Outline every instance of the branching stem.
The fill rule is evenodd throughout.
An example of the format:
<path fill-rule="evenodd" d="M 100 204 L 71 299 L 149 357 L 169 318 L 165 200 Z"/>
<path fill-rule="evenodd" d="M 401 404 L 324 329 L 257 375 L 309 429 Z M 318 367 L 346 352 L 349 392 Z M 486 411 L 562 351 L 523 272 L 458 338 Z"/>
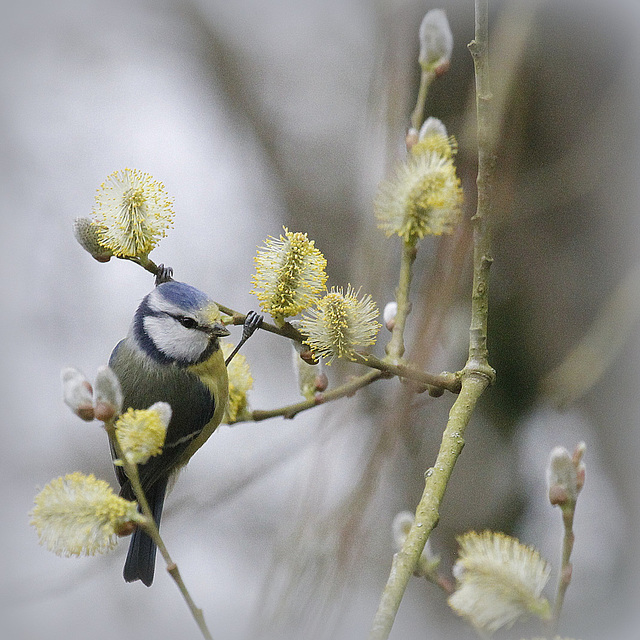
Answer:
<path fill-rule="evenodd" d="M 260 421 L 275 417 L 281 416 L 288 419 L 291 419 L 301 412 L 339 398 L 352 396 L 360 389 L 385 376 L 383 372 L 379 370 L 372 370 L 360 376 L 353 378 L 344 384 L 324 392 L 315 394 L 314 398 L 271 410 L 255 410 L 251 412 L 248 420 L 256 421 Z"/>
<path fill-rule="evenodd" d="M 440 505 L 451 474 L 464 445 L 464 434 L 478 400 L 487 387 L 493 382 L 495 374 L 488 361 L 487 336 L 489 269 L 492 261 L 489 222 L 491 202 L 491 177 L 494 164 L 494 129 L 491 121 L 488 58 L 488 0 L 475 0 L 475 39 L 469 46 L 474 62 L 476 82 L 476 102 L 478 129 L 478 175 L 477 179 L 478 197 L 477 211 L 473 218 L 474 242 L 474 265 L 469 342 L 469 358 L 461 374 L 461 390 L 451 409 L 435 464 L 425 475 L 425 489 L 416 510 L 414 522 L 401 550 L 394 555 L 390 573 L 370 631 L 370 640 L 387 640 L 408 583 L 416 568 L 429 535 L 438 522 Z"/>
<path fill-rule="evenodd" d="M 370 354 L 358 354 L 353 361 L 378 371 L 383 375 L 372 375 L 370 381 L 383 377 L 398 377 L 413 382 L 420 391 L 428 390 L 433 395 L 439 395 L 446 390 L 457 394 L 461 386 L 459 374 L 447 372 L 436 374 L 422 371 L 406 363 L 400 362 L 405 349 L 404 344 L 404 332 L 408 315 L 410 311 L 409 291 L 412 277 L 412 267 L 416 254 L 416 241 L 403 241 L 401 271 L 397 293 L 398 310 L 391 339 L 387 347 L 387 356 L 382 360 Z M 251 414 L 256 421 L 278 416 L 292 418 L 298 413 L 320 404 L 349 395 L 352 391 L 342 394 L 342 386 L 330 392 L 319 394 L 316 400 L 307 401 L 271 410 L 256 410 Z M 270 333 L 290 339 L 302 345 L 307 337 L 287 321 L 280 326 L 263 321 L 259 328 Z M 221 311 L 231 318 L 230 323 L 234 325 L 243 325 L 247 316 L 221 303 L 216 303 Z M 159 268 L 154 262 L 147 258 L 122 258 L 132 261 L 157 276 Z M 357 383 L 352 380 L 345 386 L 349 389 L 359 388 Z M 368 380 L 363 386 L 370 383 Z"/>
<path fill-rule="evenodd" d="M 453 393 L 459 393 L 461 386 L 460 373 L 445 372 L 438 374 L 434 374 L 422 371 L 408 364 L 402 363 L 396 364 L 385 358 L 381 360 L 370 354 L 357 354 L 354 361 L 372 368 L 377 369 L 387 374 L 387 377 L 396 376 L 405 380 L 413 382 L 422 387 L 420 390 L 434 389 L 447 390 Z"/>
<path fill-rule="evenodd" d="M 157 546 L 167 566 L 167 570 L 177 585 L 195 620 L 205 640 L 212 640 L 211 634 L 205 622 L 202 610 L 196 606 L 182 578 L 177 565 L 172 559 L 160 534 L 140 481 L 137 466 L 126 459 L 121 448 L 115 433 L 115 419 L 105 423 L 105 427 L 111 444 L 118 458 L 122 463 L 141 510 L 146 519 L 144 530 L 153 540 Z"/>
<path fill-rule="evenodd" d="M 463 379 L 461 392 L 452 406 L 435 465 L 426 472 L 425 488 L 415 513 L 415 520 L 401 550 L 394 555 L 390 574 L 371 628 L 369 640 L 387 640 L 407 585 L 415 570 L 429 535 L 438 522 L 439 516 L 439 507 L 456 461 L 464 445 L 464 434 L 477 400 L 489 384 L 488 377 L 474 375 L 468 375 Z"/>

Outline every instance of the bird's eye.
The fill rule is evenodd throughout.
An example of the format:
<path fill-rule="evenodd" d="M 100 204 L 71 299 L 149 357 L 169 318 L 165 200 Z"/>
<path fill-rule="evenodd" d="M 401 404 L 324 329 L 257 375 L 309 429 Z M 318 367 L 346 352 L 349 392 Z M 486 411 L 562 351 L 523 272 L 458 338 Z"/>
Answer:
<path fill-rule="evenodd" d="M 183 327 L 190 329 L 197 327 L 197 321 L 194 319 L 190 317 L 184 316 L 178 316 L 177 319 Z"/>

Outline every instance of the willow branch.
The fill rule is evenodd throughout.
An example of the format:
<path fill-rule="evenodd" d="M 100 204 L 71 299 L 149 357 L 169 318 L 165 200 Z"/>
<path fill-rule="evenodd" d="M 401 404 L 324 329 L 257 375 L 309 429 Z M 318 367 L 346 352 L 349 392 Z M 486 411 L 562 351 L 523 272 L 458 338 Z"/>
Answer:
<path fill-rule="evenodd" d="M 484 376 L 468 376 L 463 380 L 461 391 L 451 409 L 435 465 L 426 472 L 425 488 L 415 514 L 415 520 L 401 550 L 394 555 L 391 570 L 371 628 L 369 640 L 387 640 L 407 585 L 416 568 L 429 535 L 438 522 L 440 505 L 455 463 L 464 445 L 464 434 L 477 400 L 489 384 L 489 379 Z"/>
<path fill-rule="evenodd" d="M 302 412 L 338 399 L 351 396 L 361 389 L 375 381 L 383 378 L 398 377 L 416 383 L 419 391 L 428 389 L 431 395 L 440 395 L 445 389 L 458 394 L 461 388 L 460 373 L 445 372 L 437 375 L 424 372 L 403 364 L 395 365 L 384 360 L 380 360 L 371 355 L 356 354 L 353 362 L 368 366 L 373 370 L 360 376 L 352 378 L 346 383 L 328 391 L 317 393 L 313 398 L 270 410 L 262 410 L 258 409 L 251 411 L 246 415 L 228 424 L 234 424 L 250 421 L 258 422 L 275 417 L 283 417 L 290 420 Z"/>
<path fill-rule="evenodd" d="M 400 363 L 396 364 L 386 359 L 379 359 L 373 355 L 369 354 L 357 354 L 355 362 L 377 369 L 392 376 L 396 376 L 403 379 L 413 382 L 422 387 L 422 391 L 428 389 L 433 395 L 437 395 L 437 390 L 447 390 L 453 393 L 459 393 L 461 386 L 460 375 L 457 373 L 445 372 L 438 374 L 434 374 L 422 371 L 406 363 Z"/>
<path fill-rule="evenodd" d="M 418 91 L 418 95 L 415 107 L 411 115 L 411 127 L 419 130 L 424 119 L 424 112 L 428 90 L 436 76 L 435 70 L 425 70 L 424 67 L 421 71 L 420 83 Z"/>
<path fill-rule="evenodd" d="M 403 255 L 397 295 L 398 308 L 391 340 L 387 346 L 387 358 L 381 360 L 372 355 L 356 355 L 353 361 L 381 372 L 387 377 L 395 376 L 414 382 L 420 390 L 429 390 L 430 394 L 436 396 L 447 390 L 453 393 L 458 393 L 460 389 L 460 380 L 458 374 L 448 372 L 434 374 L 422 371 L 408 364 L 398 362 L 405 350 L 403 337 L 407 318 L 410 311 L 409 292 L 412 276 L 412 267 L 416 254 L 415 242 L 403 241 Z M 319 394 L 317 401 L 308 401 L 270 411 L 255 411 L 253 420 L 262 420 L 274 416 L 292 417 L 301 411 L 342 396 L 334 393 Z M 281 327 L 264 321 L 259 328 L 270 333 L 304 344 L 307 336 L 286 321 Z M 246 315 L 225 305 L 215 302 L 220 310 L 231 318 L 230 323 L 236 326 L 245 324 Z M 123 257 L 157 276 L 159 267 L 149 259 Z M 377 379 L 382 376 L 374 376 L 372 380 Z"/>
<path fill-rule="evenodd" d="M 292 419 L 301 412 L 337 399 L 354 395 L 358 390 L 381 378 L 387 377 L 381 370 L 372 370 L 361 376 L 352 379 L 346 383 L 328 391 L 320 393 L 316 393 L 312 399 L 303 401 L 275 409 L 271 410 L 256 410 L 250 411 L 247 417 L 236 422 L 251 421 L 260 421 L 279 416 L 288 419 Z"/>
<path fill-rule="evenodd" d="M 167 566 L 167 570 L 177 585 L 189 609 L 205 640 L 212 640 L 211 634 L 205 622 L 202 610 L 196 606 L 182 578 L 177 565 L 172 559 L 156 525 L 154 517 L 141 484 L 138 472 L 137 465 L 128 461 L 121 448 L 115 433 L 115 424 L 112 419 L 104 425 L 115 452 L 123 466 L 142 512 L 146 519 L 145 523 L 140 525 L 153 540 L 161 554 Z"/>
<path fill-rule="evenodd" d="M 474 269 L 470 333 L 469 360 L 467 366 L 473 365 L 493 379 L 494 373 L 488 366 L 487 334 L 489 269 L 493 259 L 491 255 L 491 238 L 489 225 L 492 203 L 492 177 L 495 166 L 494 146 L 497 129 L 491 111 L 492 96 L 489 85 L 488 34 L 488 0 L 476 0 L 476 38 L 468 45 L 473 58 L 475 71 L 478 151 L 477 193 L 478 197 L 476 214 L 472 217 L 474 238 Z"/>
<path fill-rule="evenodd" d="M 561 564 L 558 581 L 558 585 L 552 618 L 551 619 L 552 635 L 556 635 L 560 616 L 564 601 L 565 595 L 571 581 L 572 575 L 572 564 L 570 560 L 571 555 L 575 538 L 573 530 L 573 525 L 575 510 L 575 500 L 571 504 L 566 507 L 562 508 L 562 514 L 564 529 Z"/>
<path fill-rule="evenodd" d="M 494 129 L 491 122 L 488 59 L 488 0 L 475 0 L 475 38 L 469 46 L 474 62 L 476 82 L 476 102 L 478 129 L 478 201 L 476 213 L 473 217 L 474 266 L 469 339 L 469 357 L 461 375 L 461 391 L 451 409 L 435 464 L 426 473 L 425 489 L 416 510 L 415 519 L 403 546 L 394 556 L 390 573 L 371 627 L 370 640 L 387 640 L 408 583 L 416 568 L 429 535 L 438 522 L 440 505 L 451 474 L 464 445 L 464 434 L 480 396 L 494 379 L 495 374 L 488 361 L 487 330 L 490 255 L 491 243 L 488 223 L 491 207 L 491 177 L 494 165 L 493 142 Z"/>
<path fill-rule="evenodd" d="M 412 276 L 412 268 L 417 252 L 416 241 L 403 239 L 399 280 L 398 286 L 396 292 L 397 311 L 392 332 L 392 337 L 386 347 L 386 352 L 388 357 L 391 361 L 396 362 L 403 356 L 405 350 L 404 341 L 404 334 L 406 321 L 411 309 L 409 297 L 409 293 Z"/>

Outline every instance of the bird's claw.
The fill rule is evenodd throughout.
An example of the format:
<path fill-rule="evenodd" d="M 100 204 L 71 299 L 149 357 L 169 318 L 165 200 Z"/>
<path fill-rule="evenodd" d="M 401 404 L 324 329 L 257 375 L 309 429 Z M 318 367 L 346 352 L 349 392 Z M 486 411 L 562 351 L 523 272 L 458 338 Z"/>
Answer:
<path fill-rule="evenodd" d="M 244 321 L 243 326 L 242 340 L 245 341 L 252 336 L 255 331 L 260 328 L 264 320 L 264 316 L 253 311 L 249 311 L 246 316 Z"/>
<path fill-rule="evenodd" d="M 173 280 L 173 270 L 171 267 L 167 267 L 163 264 L 159 264 L 157 268 L 155 280 L 155 284 L 156 286 Z"/>
<path fill-rule="evenodd" d="M 245 320 L 243 324 L 243 331 L 242 336 L 238 344 L 227 358 L 224 365 L 228 365 L 240 348 L 255 332 L 263 324 L 264 316 L 250 310 L 245 317 Z"/>

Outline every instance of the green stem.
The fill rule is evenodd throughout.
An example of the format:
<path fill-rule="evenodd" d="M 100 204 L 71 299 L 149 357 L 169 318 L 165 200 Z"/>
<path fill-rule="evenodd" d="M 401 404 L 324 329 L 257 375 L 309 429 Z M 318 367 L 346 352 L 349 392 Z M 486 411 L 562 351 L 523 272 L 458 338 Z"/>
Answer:
<path fill-rule="evenodd" d="M 565 595 L 572 578 L 572 566 L 570 559 L 573 547 L 575 537 L 573 531 L 573 523 L 575 511 L 575 501 L 573 503 L 562 509 L 562 513 L 564 530 L 561 565 L 557 591 L 551 623 L 552 636 L 555 636 L 558 628 L 559 620 L 564 601 Z"/>
<path fill-rule="evenodd" d="M 177 565 L 172 559 L 160 534 L 139 478 L 137 465 L 129 462 L 124 455 L 116 436 L 115 419 L 105 423 L 106 431 L 117 457 L 122 463 L 141 510 L 146 519 L 144 530 L 153 540 L 157 546 L 167 566 L 167 570 L 176 583 L 196 622 L 205 640 L 212 640 L 212 636 L 205 622 L 202 610 L 196 606 L 182 578 Z"/>
<path fill-rule="evenodd" d="M 477 403 L 485 389 L 494 381 L 495 373 L 488 363 L 487 330 L 489 279 L 489 268 L 491 264 L 491 241 L 488 223 L 491 211 L 491 180 L 494 163 L 494 137 L 489 86 L 488 47 L 488 0 L 475 0 L 475 39 L 469 46 L 474 62 L 476 81 L 476 99 L 478 134 L 478 198 L 477 211 L 473 218 L 474 269 L 469 338 L 469 358 L 461 374 L 462 388 L 451 409 L 435 464 L 426 474 L 425 489 L 416 510 L 414 523 L 401 550 L 394 556 L 389 577 L 371 628 L 369 640 L 387 640 L 408 583 L 415 570 L 429 535 L 438 522 L 440 505 L 453 469 L 464 445 L 464 434 Z"/>
<path fill-rule="evenodd" d="M 393 363 L 397 363 L 402 357 L 405 351 L 404 338 L 404 334 L 406 322 L 411 309 L 409 297 L 409 293 L 412 276 L 412 267 L 417 254 L 416 239 L 409 240 L 403 239 L 400 270 L 398 287 L 396 293 L 397 311 L 392 332 L 392 337 L 386 347 L 386 352 L 388 357 Z"/>
<path fill-rule="evenodd" d="M 384 377 L 384 373 L 378 370 L 372 370 L 361 376 L 352 379 L 348 382 L 331 390 L 316 394 L 314 398 L 271 410 L 255 410 L 251 412 L 249 420 L 260 421 L 275 417 L 281 416 L 288 419 L 294 418 L 298 413 L 339 398 L 352 396 L 360 389 L 370 384 L 375 381 Z"/>
<path fill-rule="evenodd" d="M 381 360 L 371 354 L 357 354 L 354 360 L 356 362 L 381 371 L 390 375 L 414 382 L 421 386 L 423 390 L 428 389 L 434 394 L 434 389 L 447 390 L 453 393 L 459 393 L 461 385 L 460 377 L 458 373 L 445 372 L 438 374 L 434 374 L 422 371 L 408 364 L 401 363 L 395 364 L 386 359 Z"/>
<path fill-rule="evenodd" d="M 495 154 L 494 149 L 496 130 L 491 108 L 492 97 L 489 84 L 488 41 L 488 0 L 475 0 L 476 10 L 475 39 L 468 46 L 473 58 L 475 71 L 478 149 L 478 160 L 477 189 L 478 197 L 476 214 L 472 217 L 474 240 L 474 272 L 472 298 L 472 318 L 470 330 L 469 361 L 493 378 L 493 370 L 488 370 L 487 330 L 488 306 L 489 269 L 493 260 L 491 256 L 491 237 L 489 225 L 492 206 L 492 179 L 495 166 Z"/>
<path fill-rule="evenodd" d="M 461 392 L 452 406 L 435 465 L 426 472 L 425 488 L 417 508 L 415 520 L 402 548 L 393 558 L 391 571 L 372 625 L 369 640 L 386 640 L 391 630 L 394 620 L 408 583 L 416 568 L 421 554 L 428 538 L 439 519 L 439 508 L 456 461 L 464 445 L 464 434 L 477 401 L 490 382 L 488 378 L 470 373 L 463 378 Z"/>
<path fill-rule="evenodd" d="M 438 375 L 432 374 L 415 369 L 407 365 L 394 365 L 384 360 L 380 360 L 369 354 L 356 354 L 355 362 L 369 367 L 373 370 L 362 375 L 351 379 L 346 383 L 328 391 L 316 394 L 312 399 L 269 410 L 252 410 L 247 417 L 241 418 L 230 424 L 248 421 L 261 421 L 275 417 L 294 418 L 297 414 L 322 404 L 353 395 L 362 388 L 379 379 L 396 376 L 414 382 L 424 390 L 428 388 L 432 395 L 439 395 L 440 391 L 448 390 L 454 393 L 459 393 L 461 387 L 460 374 L 445 372 Z"/>
<path fill-rule="evenodd" d="M 423 123 L 424 117 L 424 112 L 428 90 L 436 75 L 434 70 L 425 70 L 424 67 L 421 71 L 420 83 L 418 91 L 418 96 L 416 101 L 416 105 L 411 115 L 411 127 L 415 129 L 419 129 Z"/>

